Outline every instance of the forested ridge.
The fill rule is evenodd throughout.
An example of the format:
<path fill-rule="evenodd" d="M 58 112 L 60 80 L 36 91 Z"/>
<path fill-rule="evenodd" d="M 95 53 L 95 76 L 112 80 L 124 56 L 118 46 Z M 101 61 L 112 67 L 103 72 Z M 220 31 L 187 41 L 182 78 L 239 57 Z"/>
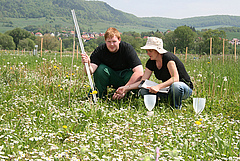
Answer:
<path fill-rule="evenodd" d="M 71 0 L 1 0 L 0 3 L 1 8 L 0 12 L 0 16 L 4 17 L 19 18 L 26 18 L 59 17 L 71 17 L 71 13 L 70 10 L 74 9 L 76 13 L 80 19 L 95 20 L 104 20 L 108 21 L 112 20 L 116 22 L 123 23 L 128 23 L 137 22 L 138 18 L 136 16 L 122 12 L 113 8 L 106 3 L 98 1 Z"/>
<path fill-rule="evenodd" d="M 165 26 L 169 26 L 169 29 L 175 28 L 182 25 L 192 26 L 196 28 L 202 27 L 215 26 L 229 26 L 240 27 L 240 16 L 219 15 L 213 15 L 215 16 L 206 16 L 189 18 L 179 19 L 162 18 L 158 17 L 147 18 L 141 18 L 141 20 L 145 23 L 150 23 L 154 25 L 155 26 L 163 27 Z"/>
<path fill-rule="evenodd" d="M 99 1 L 72 0 L 0 0 L 0 22 L 5 23 L 11 26 L 12 22 L 8 21 L 7 17 L 8 18 L 40 18 L 53 19 L 61 17 L 65 21 L 71 23 L 72 21 L 71 14 L 70 10 L 74 9 L 76 13 L 78 19 L 79 19 L 86 24 L 90 24 L 96 22 L 109 23 L 119 25 L 131 25 L 150 28 L 155 29 L 174 29 L 182 25 L 192 26 L 196 28 L 215 26 L 227 26 L 240 27 L 240 16 L 217 15 L 213 16 L 208 16 L 198 17 L 179 19 L 175 19 L 160 17 L 148 17 L 140 18 L 133 15 L 115 9 L 106 3 Z"/>

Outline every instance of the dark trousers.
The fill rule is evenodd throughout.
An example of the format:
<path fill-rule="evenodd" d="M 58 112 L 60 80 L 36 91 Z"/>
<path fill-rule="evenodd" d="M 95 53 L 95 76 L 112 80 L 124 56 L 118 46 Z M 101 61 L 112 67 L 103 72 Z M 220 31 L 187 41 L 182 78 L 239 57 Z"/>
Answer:
<path fill-rule="evenodd" d="M 111 86 L 116 89 L 121 86 L 123 86 L 128 82 L 131 77 L 133 73 L 132 69 L 127 69 L 119 71 L 115 71 L 109 67 L 103 64 L 100 64 L 96 70 L 93 75 L 94 77 L 95 86 L 98 91 L 98 95 L 100 98 L 107 94 L 107 89 L 108 85 L 109 87 Z"/>

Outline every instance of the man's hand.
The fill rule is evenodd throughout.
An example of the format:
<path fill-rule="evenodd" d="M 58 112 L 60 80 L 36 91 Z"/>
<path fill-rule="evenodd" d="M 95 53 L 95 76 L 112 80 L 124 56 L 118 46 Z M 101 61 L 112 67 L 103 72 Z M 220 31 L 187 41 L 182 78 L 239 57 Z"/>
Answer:
<path fill-rule="evenodd" d="M 122 99 L 125 95 L 127 92 L 126 88 L 124 87 L 126 86 L 121 86 L 123 87 L 119 87 L 114 94 L 113 97 L 114 101 L 116 99 Z"/>
<path fill-rule="evenodd" d="M 115 93 L 114 94 L 112 98 L 115 100 L 116 98 L 117 100 L 122 99 L 125 95 L 125 93 L 121 94 Z"/>
<path fill-rule="evenodd" d="M 82 62 L 83 64 L 87 63 L 90 64 L 90 59 L 86 53 L 81 53 Z"/>
<path fill-rule="evenodd" d="M 81 53 L 81 57 L 82 59 L 81 60 L 85 67 L 85 63 L 87 63 L 89 67 L 90 73 L 91 74 L 93 74 L 98 67 L 99 66 L 93 63 L 90 63 L 90 57 L 85 53 Z M 86 70 L 86 68 L 84 68 L 84 72 L 87 73 Z"/>

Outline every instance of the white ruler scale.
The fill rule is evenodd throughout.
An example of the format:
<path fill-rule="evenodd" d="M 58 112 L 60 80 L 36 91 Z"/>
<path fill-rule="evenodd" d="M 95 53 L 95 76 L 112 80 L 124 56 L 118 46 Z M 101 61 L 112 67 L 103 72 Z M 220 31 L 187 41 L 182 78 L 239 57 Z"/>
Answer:
<path fill-rule="evenodd" d="M 80 31 L 76 17 L 75 12 L 74 10 L 71 10 L 75 26 L 76 31 L 78 38 L 80 46 L 82 53 L 85 53 L 84 46 L 82 40 Z M 92 92 L 93 100 L 95 104 L 97 102 L 97 98 L 95 93 L 93 93 L 94 90 L 95 92 L 94 87 L 91 75 L 89 68 L 88 63 L 85 63 L 85 66 L 88 77 L 90 84 L 90 85 Z"/>

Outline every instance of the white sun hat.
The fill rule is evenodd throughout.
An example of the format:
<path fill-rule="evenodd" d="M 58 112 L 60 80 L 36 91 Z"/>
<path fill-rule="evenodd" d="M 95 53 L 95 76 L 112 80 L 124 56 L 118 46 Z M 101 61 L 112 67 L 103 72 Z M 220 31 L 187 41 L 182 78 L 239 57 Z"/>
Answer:
<path fill-rule="evenodd" d="M 163 43 L 162 39 L 155 37 L 148 37 L 148 39 L 145 46 L 141 47 L 141 49 L 153 49 L 157 50 L 160 54 L 168 53 L 166 52 L 168 51 L 163 48 Z"/>

